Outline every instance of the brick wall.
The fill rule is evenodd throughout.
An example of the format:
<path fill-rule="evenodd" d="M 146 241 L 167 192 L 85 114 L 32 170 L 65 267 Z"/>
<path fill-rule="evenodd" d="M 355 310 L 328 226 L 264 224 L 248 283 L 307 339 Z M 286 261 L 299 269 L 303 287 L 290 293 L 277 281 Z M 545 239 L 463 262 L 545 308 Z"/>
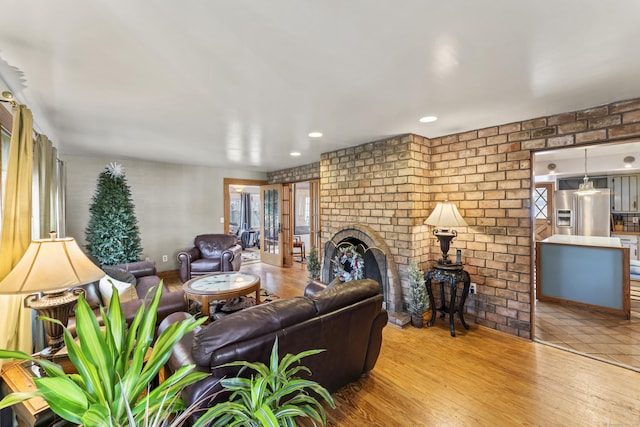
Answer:
<path fill-rule="evenodd" d="M 575 145 L 597 144 L 640 137 L 640 98 L 582 110 L 506 124 L 430 139 L 415 135 L 405 135 L 323 154 L 320 161 L 322 242 L 328 241 L 342 226 L 354 223 L 366 224 L 380 234 L 390 247 L 402 281 L 403 296 L 407 286 L 407 267 L 409 259 L 416 258 L 423 270 L 440 257 L 438 242 L 423 223 L 437 202 L 447 199 L 455 202 L 470 227 L 459 230 L 450 252 L 462 248 L 464 261 L 473 281 L 478 284 L 478 293 L 467 300 L 467 319 L 474 317 L 477 324 L 531 339 L 532 298 L 532 229 L 530 205 L 532 184 L 533 151 Z M 270 182 L 302 181 L 307 173 L 304 167 L 269 174 Z"/>
<path fill-rule="evenodd" d="M 267 174 L 267 179 L 269 184 L 282 183 L 291 183 L 308 181 L 320 178 L 320 162 L 316 162 L 314 163 L 292 168 L 275 171 Z"/>
<path fill-rule="evenodd" d="M 640 100 L 636 99 L 580 110 L 431 139 L 431 164 L 429 193 L 433 196 L 432 209 L 437 201 L 447 199 L 455 201 L 470 227 L 459 234 L 452 247 L 462 249 L 464 258 L 473 281 L 478 283 L 478 294 L 467 301 L 467 311 L 475 317 L 478 324 L 531 339 L 532 299 L 532 227 L 530 206 L 533 151 L 567 146 L 605 143 L 640 136 Z"/>

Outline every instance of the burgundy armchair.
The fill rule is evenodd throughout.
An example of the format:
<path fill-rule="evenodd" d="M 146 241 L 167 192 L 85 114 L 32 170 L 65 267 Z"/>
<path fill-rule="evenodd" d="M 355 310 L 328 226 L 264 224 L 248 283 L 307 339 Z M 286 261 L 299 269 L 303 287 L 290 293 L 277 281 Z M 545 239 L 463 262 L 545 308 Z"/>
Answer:
<path fill-rule="evenodd" d="M 237 236 L 228 234 L 205 234 L 196 236 L 194 240 L 194 247 L 188 250 L 179 252 L 177 258 L 180 265 L 179 271 L 180 275 L 180 279 L 183 283 L 195 277 L 216 272 L 239 271 L 241 264 L 242 247 L 238 242 Z"/>

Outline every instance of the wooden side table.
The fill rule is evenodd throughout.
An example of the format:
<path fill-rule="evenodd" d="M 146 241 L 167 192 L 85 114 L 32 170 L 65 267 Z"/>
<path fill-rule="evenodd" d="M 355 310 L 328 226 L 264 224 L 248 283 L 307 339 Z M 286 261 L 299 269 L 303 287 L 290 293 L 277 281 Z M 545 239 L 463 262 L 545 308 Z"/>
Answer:
<path fill-rule="evenodd" d="M 464 318 L 464 306 L 470 287 L 470 276 L 464 269 L 462 264 L 435 264 L 432 268 L 425 273 L 425 282 L 432 312 L 432 316 L 427 325 L 432 326 L 435 320 L 436 314 L 436 310 L 441 312 L 441 319 L 443 319 L 447 313 L 449 314 L 450 332 L 451 336 L 455 338 L 454 317 L 456 311 L 465 329 L 470 329 Z M 442 305 L 436 309 L 431 282 L 433 278 L 440 283 L 440 290 Z M 445 302 L 444 285 L 445 282 L 450 285 L 450 300 L 448 308 Z M 457 287 L 459 282 L 463 282 L 463 291 L 458 305 L 456 308 L 456 301 Z"/>
<path fill-rule="evenodd" d="M 39 367 L 33 364 L 29 361 L 16 361 L 5 364 L 2 368 L 0 389 L 3 396 L 14 392 L 37 391 L 33 378 L 39 376 Z M 37 397 L 14 405 L 11 408 L 16 416 L 19 427 L 51 426 L 57 420 L 61 420 L 50 409 L 44 399 Z"/>

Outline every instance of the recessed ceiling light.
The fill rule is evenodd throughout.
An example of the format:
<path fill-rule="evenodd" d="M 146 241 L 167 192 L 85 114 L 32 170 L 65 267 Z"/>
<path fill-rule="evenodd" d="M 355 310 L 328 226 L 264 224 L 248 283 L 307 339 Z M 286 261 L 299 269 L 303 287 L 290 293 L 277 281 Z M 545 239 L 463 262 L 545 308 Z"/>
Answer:
<path fill-rule="evenodd" d="M 314 131 L 308 134 L 309 137 L 314 138 L 319 138 L 323 136 L 322 132 Z"/>
<path fill-rule="evenodd" d="M 301 155 L 301 153 L 299 152 L 293 151 L 295 152 L 292 152 L 291 151 L 290 156 L 296 157 Z"/>
<path fill-rule="evenodd" d="M 439 119 L 435 116 L 425 116 L 419 119 L 419 121 L 423 123 L 428 123 L 433 122 Z"/>

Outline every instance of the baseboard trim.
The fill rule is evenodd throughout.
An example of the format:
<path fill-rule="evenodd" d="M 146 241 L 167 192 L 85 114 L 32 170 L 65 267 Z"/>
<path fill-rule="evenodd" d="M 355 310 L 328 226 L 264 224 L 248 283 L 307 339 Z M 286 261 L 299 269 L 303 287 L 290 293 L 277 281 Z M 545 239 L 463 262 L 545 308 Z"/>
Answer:
<path fill-rule="evenodd" d="M 168 280 L 169 279 L 178 279 L 179 277 L 179 270 L 175 269 L 177 270 L 170 270 L 159 272 L 155 274 L 162 279 Z"/>

